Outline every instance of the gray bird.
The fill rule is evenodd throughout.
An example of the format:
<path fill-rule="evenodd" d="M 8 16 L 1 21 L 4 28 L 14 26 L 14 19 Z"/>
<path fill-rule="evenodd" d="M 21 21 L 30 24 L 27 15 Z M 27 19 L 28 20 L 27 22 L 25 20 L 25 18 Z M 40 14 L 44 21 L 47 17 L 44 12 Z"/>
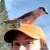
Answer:
<path fill-rule="evenodd" d="M 9 24 L 21 23 L 26 24 L 33 24 L 41 15 L 48 14 L 48 13 L 44 7 L 39 7 L 38 9 L 31 11 L 23 15 L 16 19 L 12 20 L 5 20 L 4 23 Z"/>

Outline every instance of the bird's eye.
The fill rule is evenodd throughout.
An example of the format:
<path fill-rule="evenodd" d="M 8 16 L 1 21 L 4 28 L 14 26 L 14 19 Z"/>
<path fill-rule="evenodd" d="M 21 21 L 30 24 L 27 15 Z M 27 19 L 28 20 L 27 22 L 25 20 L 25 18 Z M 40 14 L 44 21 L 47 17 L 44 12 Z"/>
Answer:
<path fill-rule="evenodd" d="M 44 11 L 45 11 L 44 7 L 43 10 Z"/>

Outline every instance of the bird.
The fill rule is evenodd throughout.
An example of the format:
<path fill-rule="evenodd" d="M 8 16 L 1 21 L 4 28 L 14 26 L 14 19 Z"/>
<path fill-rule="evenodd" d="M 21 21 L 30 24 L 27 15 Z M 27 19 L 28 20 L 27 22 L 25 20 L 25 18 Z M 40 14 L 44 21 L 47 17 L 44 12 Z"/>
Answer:
<path fill-rule="evenodd" d="M 28 24 L 32 24 L 37 21 L 37 19 L 41 16 L 45 14 L 49 14 L 48 13 L 44 7 L 38 7 L 38 8 L 32 11 L 28 12 L 21 16 L 16 19 L 10 20 L 4 20 L 4 23 L 7 24 L 12 24 L 19 23 Z"/>

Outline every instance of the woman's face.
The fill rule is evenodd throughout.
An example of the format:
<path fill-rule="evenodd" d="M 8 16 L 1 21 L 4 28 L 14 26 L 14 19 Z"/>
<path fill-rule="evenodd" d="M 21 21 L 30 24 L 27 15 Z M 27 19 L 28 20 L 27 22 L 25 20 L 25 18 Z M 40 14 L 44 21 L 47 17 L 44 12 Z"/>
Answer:
<path fill-rule="evenodd" d="M 26 35 L 21 33 L 22 34 L 18 34 L 15 38 L 13 42 L 13 44 L 12 49 L 15 50 L 40 50 L 40 40 L 34 39 L 31 38 Z"/>

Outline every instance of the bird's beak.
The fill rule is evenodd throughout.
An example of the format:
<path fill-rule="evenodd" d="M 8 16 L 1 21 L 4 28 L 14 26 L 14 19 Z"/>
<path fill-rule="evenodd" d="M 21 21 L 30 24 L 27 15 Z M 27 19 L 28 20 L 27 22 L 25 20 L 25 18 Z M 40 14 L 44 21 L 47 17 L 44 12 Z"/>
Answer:
<path fill-rule="evenodd" d="M 47 14 L 48 14 L 48 12 L 44 12 Z"/>
<path fill-rule="evenodd" d="M 46 9 L 45 13 L 48 14 L 47 10 Z"/>

